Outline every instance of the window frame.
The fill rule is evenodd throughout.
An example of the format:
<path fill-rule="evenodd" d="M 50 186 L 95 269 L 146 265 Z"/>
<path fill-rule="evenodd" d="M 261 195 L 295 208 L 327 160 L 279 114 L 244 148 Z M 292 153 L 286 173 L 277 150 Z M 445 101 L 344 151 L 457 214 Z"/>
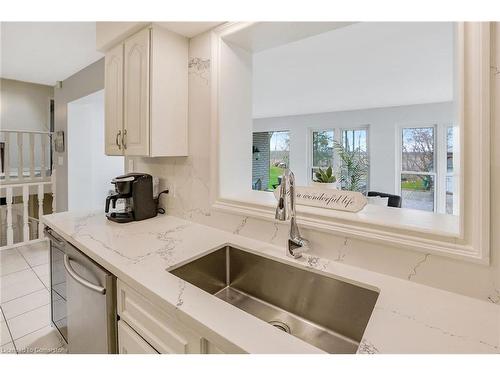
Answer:
<path fill-rule="evenodd" d="M 396 157 L 395 190 L 398 195 L 402 196 L 401 179 L 401 175 L 426 175 L 433 176 L 434 180 L 434 211 L 426 211 L 442 214 L 446 214 L 446 179 L 449 175 L 454 178 L 453 215 L 458 215 L 460 210 L 459 203 L 459 193 L 456 178 L 460 175 L 458 169 L 455 165 L 459 153 L 454 149 L 454 167 L 452 172 L 447 172 L 447 129 L 452 128 L 457 129 L 456 125 L 447 122 L 445 123 L 436 122 L 432 123 L 413 123 L 397 124 L 396 129 Z M 434 165 L 433 172 L 426 172 L 406 171 L 402 169 L 402 134 L 404 129 L 425 128 L 430 128 L 434 128 L 434 142 L 433 163 Z M 417 210 L 421 212 L 427 210 Z"/>
<path fill-rule="evenodd" d="M 490 179 L 491 90 L 493 86 L 491 70 L 491 46 L 494 24 L 489 22 L 457 22 L 456 34 L 457 52 L 456 71 L 458 82 L 455 93 L 458 107 L 458 127 L 457 138 L 460 145 L 456 156 L 461 166 L 457 181 L 460 216 L 438 214 L 413 210 L 411 215 L 404 214 L 404 209 L 397 210 L 385 207 L 375 212 L 348 213 L 305 206 L 297 206 L 299 224 L 310 229 L 400 248 L 488 265 L 490 261 L 491 206 Z M 231 126 L 236 120 L 241 122 L 244 132 L 251 130 L 251 81 L 247 75 L 250 52 L 238 55 L 238 60 L 227 50 L 234 48 L 226 42 L 231 38 L 238 48 L 235 37 L 238 33 L 247 32 L 258 37 L 256 32 L 259 22 L 230 22 L 211 30 L 211 114 L 211 157 L 209 193 L 211 210 L 272 221 L 274 217 L 276 201 L 271 193 L 229 190 L 226 185 L 231 179 L 224 171 L 233 167 L 241 153 L 232 142 L 236 135 Z M 248 141 L 245 137 L 238 145 Z M 234 158 L 226 158 L 230 152 Z M 234 96 L 235 90 L 242 95 Z"/>
<path fill-rule="evenodd" d="M 314 154 L 313 141 L 314 137 L 313 133 L 318 132 L 329 131 L 333 131 L 333 140 L 336 140 L 337 132 L 337 128 L 331 127 L 326 127 L 321 128 L 309 127 L 307 143 L 307 147 L 306 147 L 308 155 L 307 169 L 309 182 L 313 182 L 313 176 L 312 172 L 313 168 L 319 168 L 319 166 L 314 166 L 313 163 L 314 157 L 313 152 Z M 335 157 L 335 153 L 333 151 L 332 156 L 332 167 L 335 171 L 337 168 L 337 162 Z"/>
<path fill-rule="evenodd" d="M 278 130 L 275 130 L 267 131 L 268 133 L 272 133 L 270 137 L 269 138 L 269 146 L 268 144 L 269 150 L 269 162 L 271 161 L 271 139 L 274 133 L 288 133 L 288 141 L 289 139 L 288 148 L 288 167 L 290 167 L 291 159 L 290 161 L 291 147 L 290 139 L 291 131 L 288 129 L 282 129 Z M 268 176 L 270 182 L 270 178 L 271 166 L 269 163 L 268 167 Z"/>
<path fill-rule="evenodd" d="M 398 195 L 402 197 L 401 179 L 402 175 L 432 176 L 434 180 L 433 199 L 433 211 L 426 211 L 429 212 L 438 213 L 438 204 L 439 196 L 438 191 L 440 183 L 438 175 L 439 168 L 437 155 L 438 153 L 438 127 L 439 129 L 438 123 L 413 123 L 411 124 L 400 124 L 396 125 L 396 153 L 395 162 L 396 160 L 395 189 Z M 408 171 L 402 169 L 403 137 L 403 131 L 406 129 L 422 129 L 425 128 L 433 128 L 433 172 L 426 172 Z M 418 210 L 422 212 L 427 210 Z"/>
<path fill-rule="evenodd" d="M 356 130 L 365 130 L 366 132 L 366 150 L 368 162 L 367 180 L 366 187 L 366 193 L 370 192 L 371 180 L 370 182 L 371 176 L 371 156 L 370 151 L 371 153 L 370 140 L 370 124 L 365 124 L 363 125 L 351 127 L 344 127 L 340 129 L 341 139 L 340 137 L 340 142 L 343 142 L 343 132 L 345 131 Z"/>
<path fill-rule="evenodd" d="M 286 129 L 271 130 L 263 131 L 252 131 L 252 138 L 254 133 L 282 133 L 288 133 L 289 140 L 291 132 L 288 128 Z M 272 134 L 269 138 L 268 146 L 269 150 L 269 159 L 271 159 L 271 142 Z M 268 174 L 268 179 L 270 182 L 270 165 L 269 163 L 267 172 Z M 289 142 L 289 147 L 288 151 L 289 155 L 289 165 L 290 163 L 290 155 L 291 145 Z M 252 155 L 252 165 L 254 161 L 253 156 Z M 268 191 L 267 189 L 265 190 L 260 190 L 263 191 Z"/>
<path fill-rule="evenodd" d="M 444 161 L 443 164 L 443 185 L 444 203 L 443 212 L 446 213 L 446 192 L 447 184 L 446 180 L 449 176 L 453 178 L 453 211 L 451 214 L 455 215 L 459 215 L 460 211 L 460 198 L 459 179 L 460 175 L 458 162 L 459 158 L 458 145 L 459 137 L 457 133 L 459 130 L 457 126 L 451 123 L 443 124 L 443 128 L 444 138 L 442 148 L 443 146 L 443 153 L 442 157 Z M 453 152 L 453 169 L 450 173 L 447 167 L 447 132 L 449 128 L 453 128 L 453 143 L 454 147 Z"/>
<path fill-rule="evenodd" d="M 370 160 L 370 124 L 364 124 L 359 126 L 343 127 L 338 126 L 328 127 L 309 127 L 307 145 L 308 160 L 307 164 L 309 180 L 311 182 L 313 181 L 312 168 L 319 168 L 313 165 L 314 156 L 313 155 L 314 150 L 313 145 L 313 132 L 329 131 L 333 131 L 333 140 L 342 143 L 343 141 L 343 132 L 351 130 L 366 130 L 366 149 L 369 166 L 367 176 L 367 193 L 370 188 L 370 171 L 371 167 Z M 332 164 L 335 172 L 340 168 L 340 162 L 336 156 L 335 158 L 335 150 L 332 156 Z"/>

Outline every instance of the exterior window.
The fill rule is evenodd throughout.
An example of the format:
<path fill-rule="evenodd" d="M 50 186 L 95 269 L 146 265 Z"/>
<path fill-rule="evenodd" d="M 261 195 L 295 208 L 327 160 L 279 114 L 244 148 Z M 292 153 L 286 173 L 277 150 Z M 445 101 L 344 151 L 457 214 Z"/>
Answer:
<path fill-rule="evenodd" d="M 345 161 L 340 160 L 340 165 L 343 177 L 344 176 L 348 178 L 343 178 L 342 189 L 352 190 L 367 193 L 369 186 L 369 166 L 368 143 L 368 128 L 358 128 L 356 129 L 344 129 L 342 132 L 342 143 L 343 147 L 346 152 Z"/>
<path fill-rule="evenodd" d="M 345 129 L 338 128 L 311 130 L 311 161 L 310 176 L 313 181 L 315 177 L 315 173 L 319 168 L 324 169 L 332 167 L 337 180 L 338 187 L 344 190 L 352 190 L 366 193 L 368 188 L 369 176 L 368 172 L 369 168 L 368 161 L 368 127 Z"/>
<path fill-rule="evenodd" d="M 269 132 L 253 132 L 252 159 L 252 190 L 262 190 L 266 191 L 273 190 L 279 185 L 281 177 L 285 168 L 289 167 L 290 145 L 289 131 L 273 131 Z"/>
<path fill-rule="evenodd" d="M 333 169 L 334 165 L 334 137 L 335 133 L 333 129 L 327 129 L 325 130 L 318 130 L 312 132 L 312 159 L 311 178 L 313 178 L 315 171 L 319 168 L 325 169 L 331 166 Z"/>
<path fill-rule="evenodd" d="M 435 197 L 435 184 L 436 180 L 435 165 L 435 126 L 430 127 L 425 127 L 403 128 L 401 134 L 401 152 L 400 183 L 402 199 L 402 207 L 428 211 L 432 212 L 436 210 Z"/>
<path fill-rule="evenodd" d="M 343 130 L 343 144 L 347 151 L 351 152 L 355 151 L 365 153 L 367 152 L 367 129 L 350 129 L 348 130 Z"/>
<path fill-rule="evenodd" d="M 268 188 L 274 190 L 280 183 L 281 176 L 286 168 L 289 167 L 290 153 L 290 144 L 289 131 L 279 131 L 277 132 L 272 132 L 270 139 L 270 153 L 269 176 L 269 181 Z"/>

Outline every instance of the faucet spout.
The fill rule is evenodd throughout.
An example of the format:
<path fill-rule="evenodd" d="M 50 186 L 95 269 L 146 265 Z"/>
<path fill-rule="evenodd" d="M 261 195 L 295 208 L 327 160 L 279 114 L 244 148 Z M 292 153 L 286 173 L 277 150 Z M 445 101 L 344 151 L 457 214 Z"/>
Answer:
<path fill-rule="evenodd" d="M 280 221 L 285 221 L 289 218 L 289 213 L 287 209 L 288 204 L 287 203 L 288 198 L 287 195 L 287 190 L 286 186 L 287 184 L 283 182 L 286 178 L 284 175 L 281 183 L 280 186 L 280 192 L 278 202 L 276 209 L 275 218 L 276 219 Z"/>
<path fill-rule="evenodd" d="M 287 255 L 296 259 L 301 257 L 303 252 L 310 250 L 310 245 L 309 241 L 302 237 L 300 234 L 299 228 L 296 221 L 295 198 L 295 178 L 293 173 L 290 169 L 286 169 L 281 180 L 278 203 L 276 210 L 275 218 L 280 221 L 287 221 L 290 217 L 290 232 L 287 244 Z"/>

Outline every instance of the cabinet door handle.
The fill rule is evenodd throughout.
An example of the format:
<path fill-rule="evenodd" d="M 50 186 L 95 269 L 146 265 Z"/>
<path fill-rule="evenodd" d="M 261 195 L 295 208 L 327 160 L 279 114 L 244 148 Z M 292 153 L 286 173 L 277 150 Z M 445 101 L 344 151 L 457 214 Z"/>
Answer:
<path fill-rule="evenodd" d="M 126 139 L 127 134 L 127 130 L 125 129 L 124 128 L 122 140 L 123 147 L 126 151 L 127 147 L 127 137 Z"/>
<path fill-rule="evenodd" d="M 120 151 L 121 149 L 121 130 L 119 130 L 116 136 L 115 142 L 119 149 Z"/>

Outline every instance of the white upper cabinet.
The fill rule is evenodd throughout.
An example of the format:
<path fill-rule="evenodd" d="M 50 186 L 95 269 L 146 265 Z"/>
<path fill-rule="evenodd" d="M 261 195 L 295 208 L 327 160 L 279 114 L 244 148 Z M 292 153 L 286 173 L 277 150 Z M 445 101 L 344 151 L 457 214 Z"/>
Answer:
<path fill-rule="evenodd" d="M 121 140 L 123 129 L 123 45 L 120 44 L 107 52 L 105 58 L 105 148 L 106 155 L 122 155 L 122 140 Z"/>
<path fill-rule="evenodd" d="M 126 40 L 124 44 L 124 112 L 123 135 L 123 147 L 126 155 L 135 155 L 140 156 L 149 155 L 149 135 L 150 131 L 149 120 L 150 116 L 149 111 L 150 63 L 150 29 L 144 29 Z"/>
<path fill-rule="evenodd" d="M 106 53 L 105 87 L 106 93 L 106 155 L 147 156 L 151 157 L 172 156 L 188 156 L 187 113 L 188 39 L 156 25 L 153 25 L 137 32 Z"/>

